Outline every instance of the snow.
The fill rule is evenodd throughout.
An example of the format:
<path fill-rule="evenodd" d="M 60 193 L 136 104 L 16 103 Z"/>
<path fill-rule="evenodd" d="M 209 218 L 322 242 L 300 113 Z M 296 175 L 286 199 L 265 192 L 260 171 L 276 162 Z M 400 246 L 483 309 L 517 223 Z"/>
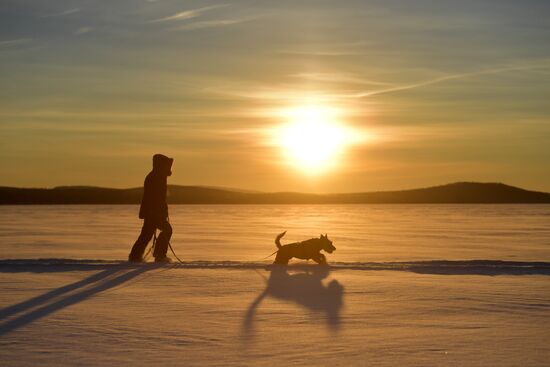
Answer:
<path fill-rule="evenodd" d="M 0 357 L 4 366 L 184 365 L 189 366 L 271 366 L 276 364 L 302 366 L 420 365 L 425 366 L 457 365 L 480 366 L 544 366 L 550 358 L 550 349 L 547 342 L 550 335 L 550 285 L 548 274 L 518 275 L 419 274 L 408 270 L 331 269 L 308 265 L 280 269 L 258 264 L 252 268 L 166 265 L 130 265 L 113 262 L 88 266 L 83 262 L 71 266 L 51 265 L 47 271 L 38 264 L 0 265 L 1 308 Z"/>
<path fill-rule="evenodd" d="M 0 207 L 0 245 L 3 253 L 0 263 L 0 362 L 2 366 L 269 366 L 547 366 L 550 359 L 550 232 L 547 222 L 550 206 L 438 206 L 352 206 L 348 207 L 266 206 L 175 207 L 171 210 L 176 231 L 173 246 L 186 263 L 166 265 L 144 264 L 132 265 L 123 261 L 140 227 L 133 206 L 109 207 Z M 328 232 L 338 250 L 329 256 L 330 268 L 297 262 L 287 268 L 271 267 L 268 261 L 257 260 L 273 251 L 273 236 L 281 229 L 289 229 L 289 240 L 306 239 L 320 232 Z"/>

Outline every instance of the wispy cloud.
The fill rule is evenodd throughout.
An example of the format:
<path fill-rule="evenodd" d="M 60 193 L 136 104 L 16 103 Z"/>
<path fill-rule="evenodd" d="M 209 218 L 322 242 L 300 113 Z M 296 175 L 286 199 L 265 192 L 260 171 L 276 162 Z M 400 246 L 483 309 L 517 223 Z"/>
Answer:
<path fill-rule="evenodd" d="M 73 8 L 57 13 L 43 15 L 42 18 L 55 17 L 65 16 L 68 15 L 80 12 L 80 8 Z"/>
<path fill-rule="evenodd" d="M 34 39 L 30 38 L 18 38 L 20 39 L 16 39 L 0 41 L 0 48 L 8 47 L 12 47 L 30 43 Z"/>
<path fill-rule="evenodd" d="M 550 67 L 549 60 L 544 59 L 536 63 L 503 67 L 495 67 L 469 72 L 444 75 L 439 77 L 409 84 L 387 83 L 379 81 L 371 81 L 352 74 L 311 73 L 291 74 L 290 77 L 297 77 L 309 81 L 332 82 L 343 85 L 343 88 L 331 88 L 325 89 L 316 87 L 306 83 L 291 83 L 274 86 L 259 85 L 255 83 L 249 84 L 218 83 L 215 87 L 204 89 L 206 93 L 216 94 L 246 99 L 259 100 L 266 102 L 282 103 L 288 101 L 301 101 L 311 99 L 319 103 L 349 103 L 373 96 L 416 89 L 440 83 L 479 76 L 518 71 L 529 71 L 537 69 L 544 69 Z M 367 91 L 362 91 L 358 88 L 354 91 L 350 90 L 350 84 L 361 84 L 379 86 Z"/>
<path fill-rule="evenodd" d="M 151 20 L 148 22 L 153 23 L 164 22 L 190 19 L 198 17 L 204 13 L 208 11 L 225 7 L 229 6 L 229 4 L 220 4 L 216 5 L 210 6 L 194 9 L 183 11 L 172 15 L 157 19 Z"/>
<path fill-rule="evenodd" d="M 402 91 L 415 89 L 452 80 L 468 78 L 477 76 L 495 74 L 507 72 L 529 70 L 539 68 L 548 67 L 546 59 L 544 64 L 537 64 L 523 65 L 504 67 L 492 68 L 476 71 L 463 73 L 451 74 L 415 83 L 408 84 L 387 88 L 380 89 L 371 91 L 367 91 L 354 94 L 352 97 L 359 98 L 369 97 L 370 96 Z"/>
<path fill-rule="evenodd" d="M 305 72 L 303 73 L 291 74 L 288 76 L 295 78 L 311 81 L 321 82 L 326 83 L 349 83 L 354 84 L 377 85 L 385 85 L 388 86 L 394 84 L 385 82 L 372 80 L 363 78 L 357 75 L 346 73 L 336 73 L 314 72 Z"/>
<path fill-rule="evenodd" d="M 93 27 L 85 26 L 87 27 L 82 27 L 78 28 L 75 32 L 76 35 L 80 35 L 88 33 L 94 30 L 94 28 Z"/>
<path fill-rule="evenodd" d="M 286 55 L 313 56 L 348 56 L 365 54 L 365 49 L 369 44 L 363 41 L 359 41 L 355 42 L 331 43 L 310 43 L 294 47 L 285 48 L 273 51 L 276 53 Z"/>
<path fill-rule="evenodd" d="M 203 21 L 194 22 L 175 27 L 171 29 L 175 30 L 179 30 L 183 31 L 190 30 L 195 30 L 207 28 L 221 27 L 233 25 L 245 22 L 250 20 L 253 18 L 243 18 L 241 19 L 226 19 Z"/>
<path fill-rule="evenodd" d="M 365 53 L 361 51 L 354 51 L 348 50 L 350 51 L 326 50 L 300 50 L 286 49 L 282 49 L 275 52 L 282 54 L 288 55 L 311 56 L 344 56 L 361 55 Z"/>

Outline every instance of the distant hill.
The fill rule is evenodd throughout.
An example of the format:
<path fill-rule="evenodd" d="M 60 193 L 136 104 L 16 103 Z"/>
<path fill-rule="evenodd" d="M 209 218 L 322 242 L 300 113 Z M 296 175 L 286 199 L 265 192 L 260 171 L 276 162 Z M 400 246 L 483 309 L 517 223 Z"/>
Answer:
<path fill-rule="evenodd" d="M 550 203 L 550 193 L 530 191 L 499 183 L 486 183 L 461 182 L 439 186 L 409 190 L 335 194 L 313 194 L 289 192 L 267 193 L 208 187 L 169 185 L 168 203 L 173 204 L 352 204 L 375 203 Z M 140 203 L 143 188 L 118 189 L 81 186 L 67 186 L 47 189 L 35 188 L 24 188 L 0 187 L 0 204 L 136 204 Z"/>

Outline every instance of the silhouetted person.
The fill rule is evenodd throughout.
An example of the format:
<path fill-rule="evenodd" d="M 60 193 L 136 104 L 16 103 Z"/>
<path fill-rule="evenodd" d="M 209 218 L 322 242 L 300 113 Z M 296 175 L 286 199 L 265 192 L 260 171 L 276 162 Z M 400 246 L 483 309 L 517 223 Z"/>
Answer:
<path fill-rule="evenodd" d="M 156 242 L 153 254 L 156 262 L 170 262 L 170 260 L 166 255 L 169 243 L 172 233 L 172 229 L 168 221 L 168 208 L 166 200 L 167 188 L 167 177 L 172 174 L 171 169 L 173 159 L 160 154 L 153 155 L 153 169 L 145 178 L 143 194 L 139 215 L 139 218 L 144 219 L 142 230 L 129 255 L 129 261 L 138 262 L 143 262 L 143 254 L 149 242 L 158 228 L 161 231 Z"/>

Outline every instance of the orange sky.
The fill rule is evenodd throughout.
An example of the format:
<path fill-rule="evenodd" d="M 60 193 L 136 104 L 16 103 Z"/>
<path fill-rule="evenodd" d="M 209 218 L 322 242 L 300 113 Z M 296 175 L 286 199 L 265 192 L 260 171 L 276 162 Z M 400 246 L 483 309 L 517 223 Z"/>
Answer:
<path fill-rule="evenodd" d="M 176 158 L 171 183 L 233 187 L 269 191 L 290 190 L 324 192 L 366 191 L 418 187 L 457 181 L 496 181 L 550 192 L 550 122 L 549 118 L 550 82 L 550 4 L 538 1 L 317 1 L 262 2 L 166 1 L 121 1 L 102 3 L 57 0 L 45 2 L 7 1 L 0 10 L 0 155 L 1 185 L 31 187 L 70 185 L 140 187 L 154 153 L 162 153 Z M 309 118 L 292 138 L 278 133 L 293 120 L 284 112 L 312 106 L 324 116 L 329 111 L 337 111 L 334 117 Z M 325 137 L 321 147 L 340 142 L 322 169 L 313 169 L 316 154 L 301 157 L 290 154 L 297 143 L 314 150 Z M 319 120 L 333 127 L 323 130 Z"/>

